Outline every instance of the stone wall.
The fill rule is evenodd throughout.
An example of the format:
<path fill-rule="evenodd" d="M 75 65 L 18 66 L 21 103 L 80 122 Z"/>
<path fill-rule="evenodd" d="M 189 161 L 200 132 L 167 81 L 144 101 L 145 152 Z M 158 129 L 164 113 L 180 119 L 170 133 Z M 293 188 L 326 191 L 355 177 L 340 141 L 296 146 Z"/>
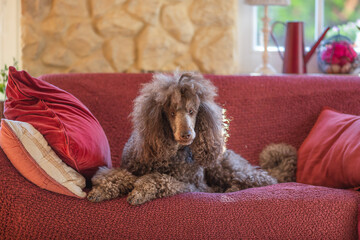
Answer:
<path fill-rule="evenodd" d="M 136 72 L 159 71 L 171 71 L 176 69 L 200 71 L 204 73 L 229 74 L 236 73 L 238 69 L 237 52 L 237 0 L 75 0 L 22 0 L 22 60 L 23 68 L 36 76 L 47 73 L 88 72 Z"/>

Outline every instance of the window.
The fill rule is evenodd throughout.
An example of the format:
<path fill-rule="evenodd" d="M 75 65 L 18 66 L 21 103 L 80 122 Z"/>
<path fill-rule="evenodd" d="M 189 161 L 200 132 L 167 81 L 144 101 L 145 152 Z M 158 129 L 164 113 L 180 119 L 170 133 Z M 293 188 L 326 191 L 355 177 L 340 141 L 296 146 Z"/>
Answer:
<path fill-rule="evenodd" d="M 285 7 L 281 6 L 269 6 L 269 15 L 271 22 L 280 21 L 284 22 L 289 21 L 304 21 L 304 39 L 306 47 L 310 47 L 326 27 L 329 26 L 333 28 L 327 33 L 326 38 L 340 33 L 348 37 L 355 43 L 355 47 L 360 50 L 360 0 L 291 0 L 291 5 Z M 262 45 L 263 47 L 262 24 L 261 18 L 264 12 L 263 7 L 257 7 L 257 23 L 256 40 L 255 45 L 258 50 Z M 279 25 L 274 28 L 274 33 L 280 45 L 284 46 L 285 30 L 282 25 Z M 276 50 L 270 47 L 275 45 L 271 38 L 269 40 L 269 50 Z"/>
<path fill-rule="evenodd" d="M 324 6 L 324 22 L 325 26 L 334 26 L 327 35 L 327 37 L 340 33 L 340 34 L 348 37 L 351 41 L 355 43 L 355 48 L 360 48 L 360 0 L 343 0 L 339 1 L 334 0 L 330 1 L 326 0 Z"/>

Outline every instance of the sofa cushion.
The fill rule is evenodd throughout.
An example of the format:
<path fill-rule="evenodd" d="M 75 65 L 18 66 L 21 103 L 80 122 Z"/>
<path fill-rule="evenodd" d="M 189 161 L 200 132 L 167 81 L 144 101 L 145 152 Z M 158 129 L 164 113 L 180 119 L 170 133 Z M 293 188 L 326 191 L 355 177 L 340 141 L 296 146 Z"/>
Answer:
<path fill-rule="evenodd" d="M 298 152 L 297 181 L 303 183 L 338 188 L 352 188 L 360 186 L 360 141 L 360 117 L 355 115 L 345 114 L 336 111 L 329 108 L 324 108 L 311 131 L 301 146 Z"/>
<path fill-rule="evenodd" d="M 355 191 L 314 186 L 297 183 L 287 183 L 248 189 L 232 193 L 221 194 L 205 193 L 189 193 L 158 199 L 137 207 L 127 204 L 126 197 L 95 204 L 81 199 L 71 198 L 42 190 L 23 179 L 11 165 L 0 148 L 0 182 L 7 183 L 0 185 L 0 199 L 2 204 L 0 208 L 0 236 L 21 239 L 40 239 L 44 237 L 58 239 L 122 239 L 357 239 L 357 212 L 359 200 L 359 193 Z"/>
<path fill-rule="evenodd" d="M 61 160 L 50 147 L 40 132 L 35 129 L 32 125 L 28 123 L 3 119 L 1 120 L 0 139 L 0 145 L 14 166 L 25 178 L 42 188 L 62 194 L 75 197 L 84 198 L 87 194 L 81 190 L 86 186 L 84 177 L 61 161 Z"/>
<path fill-rule="evenodd" d="M 102 128 L 97 120 L 87 108 L 75 97 L 69 93 L 49 83 L 32 77 L 26 71 L 18 71 L 14 68 L 10 66 L 9 73 L 9 81 L 6 90 L 7 99 L 5 105 L 4 116 L 8 119 L 30 123 L 43 135 L 49 144 L 64 162 L 85 176 L 89 178 L 95 173 L 99 166 L 111 166 L 110 147 L 106 136 Z"/>

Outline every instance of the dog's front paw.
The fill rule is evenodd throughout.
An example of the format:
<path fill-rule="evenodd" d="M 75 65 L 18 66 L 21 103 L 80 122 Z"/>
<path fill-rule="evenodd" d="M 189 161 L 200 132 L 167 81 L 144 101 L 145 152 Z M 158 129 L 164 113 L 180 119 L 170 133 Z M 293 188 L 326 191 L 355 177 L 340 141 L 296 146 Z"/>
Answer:
<path fill-rule="evenodd" d="M 233 185 L 224 192 L 227 193 L 239 191 L 241 190 L 238 186 L 234 185 Z"/>
<path fill-rule="evenodd" d="M 151 200 L 144 191 L 138 190 L 136 188 L 131 191 L 127 198 L 127 202 L 132 205 L 140 205 L 150 200 Z"/>
<path fill-rule="evenodd" d="M 87 199 L 92 202 L 99 202 L 103 201 L 107 199 L 106 197 L 106 193 L 102 190 L 104 189 L 98 188 L 93 188 L 87 195 Z"/>

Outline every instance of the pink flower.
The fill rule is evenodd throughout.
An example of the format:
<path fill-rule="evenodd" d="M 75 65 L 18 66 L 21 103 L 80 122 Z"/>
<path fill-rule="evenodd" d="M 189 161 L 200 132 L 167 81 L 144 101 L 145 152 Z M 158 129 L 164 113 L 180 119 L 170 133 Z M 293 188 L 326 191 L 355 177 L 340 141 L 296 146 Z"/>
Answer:
<path fill-rule="evenodd" d="M 341 42 L 335 42 L 331 45 L 333 45 L 333 56 L 336 57 L 341 57 L 346 55 L 346 50 L 347 46 L 345 45 L 343 41 L 339 41 Z"/>
<path fill-rule="evenodd" d="M 342 66 L 346 64 L 347 63 L 352 63 L 355 59 L 357 56 L 357 54 L 351 45 L 351 44 L 345 41 L 337 41 L 339 42 L 334 42 L 330 44 L 325 46 L 326 48 L 321 54 L 321 59 L 327 63 L 332 64 L 338 64 Z"/>

